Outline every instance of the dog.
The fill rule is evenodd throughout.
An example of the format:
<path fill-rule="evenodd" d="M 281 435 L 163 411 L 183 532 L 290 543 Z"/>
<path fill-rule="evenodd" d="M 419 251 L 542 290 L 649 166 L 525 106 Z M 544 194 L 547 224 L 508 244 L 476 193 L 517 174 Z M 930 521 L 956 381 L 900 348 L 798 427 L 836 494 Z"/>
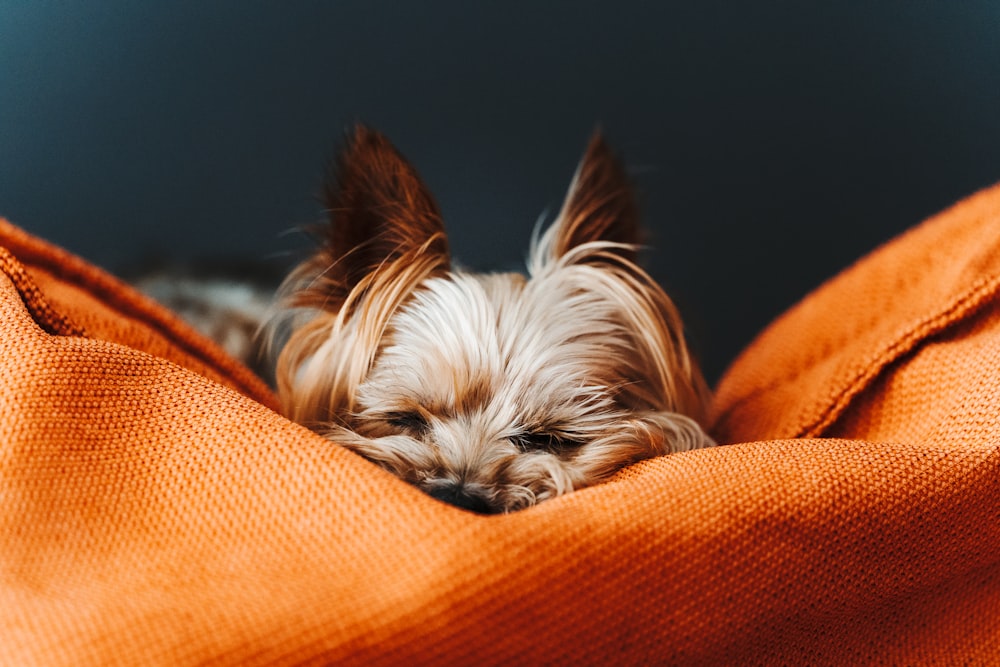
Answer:
<path fill-rule="evenodd" d="M 532 237 L 526 273 L 479 274 L 453 267 L 439 208 L 416 172 L 383 135 L 358 125 L 337 160 L 323 193 L 330 220 L 321 233 L 320 249 L 292 271 L 281 287 L 278 307 L 267 328 L 278 351 L 275 375 L 285 415 L 346 447 L 442 501 L 478 513 L 507 513 L 604 481 L 626 465 L 652 457 L 714 444 L 701 428 L 709 395 L 704 380 L 685 342 L 681 317 L 666 293 L 635 263 L 640 231 L 634 195 L 622 167 L 598 132 L 589 143 L 558 216 L 547 230 Z"/>

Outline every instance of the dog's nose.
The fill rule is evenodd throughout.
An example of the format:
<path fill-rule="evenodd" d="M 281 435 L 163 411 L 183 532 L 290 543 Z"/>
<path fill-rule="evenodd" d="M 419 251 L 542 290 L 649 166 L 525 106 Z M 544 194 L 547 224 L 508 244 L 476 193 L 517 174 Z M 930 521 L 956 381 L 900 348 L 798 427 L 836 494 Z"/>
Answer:
<path fill-rule="evenodd" d="M 427 491 L 429 495 L 439 500 L 463 509 L 481 514 L 492 514 L 497 512 L 483 497 L 470 491 L 461 484 L 448 484 L 434 487 Z"/>

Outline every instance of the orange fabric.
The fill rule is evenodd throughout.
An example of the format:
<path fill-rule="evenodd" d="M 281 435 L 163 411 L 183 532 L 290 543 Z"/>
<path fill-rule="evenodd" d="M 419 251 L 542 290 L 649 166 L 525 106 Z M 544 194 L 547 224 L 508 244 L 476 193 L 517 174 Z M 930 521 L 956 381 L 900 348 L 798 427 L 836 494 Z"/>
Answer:
<path fill-rule="evenodd" d="M 0 230 L 0 346 L 0 664 L 190 664 L 887 664 L 995 663 L 1000 655 L 1000 424 L 1000 187 L 977 195 L 881 249 L 804 300 L 751 345 L 718 387 L 716 436 L 732 445 L 668 456 L 631 466 L 611 481 L 508 516 L 477 516 L 443 505 L 271 411 L 272 396 L 243 370 L 170 316 L 95 269 L 7 225 Z"/>
<path fill-rule="evenodd" d="M 753 439 L 821 436 L 858 401 L 858 395 L 880 378 L 896 378 L 895 364 L 922 350 L 925 345 L 963 322 L 990 321 L 990 315 L 978 312 L 996 302 L 1000 286 L 1000 185 L 970 198 L 894 240 L 827 283 L 773 323 L 735 362 L 720 384 L 715 400 L 717 434 L 726 442 Z M 947 399 L 930 380 L 910 389 L 932 402 Z M 972 379 L 959 374 L 951 364 L 933 368 L 931 377 L 952 374 L 961 385 Z M 914 410 L 905 408 L 899 418 L 909 421 L 927 416 L 910 414 Z M 972 356 L 972 350 L 955 344 L 959 356 Z M 998 366 L 985 364 L 982 369 L 988 375 Z M 857 431 L 849 437 L 868 437 Z"/>

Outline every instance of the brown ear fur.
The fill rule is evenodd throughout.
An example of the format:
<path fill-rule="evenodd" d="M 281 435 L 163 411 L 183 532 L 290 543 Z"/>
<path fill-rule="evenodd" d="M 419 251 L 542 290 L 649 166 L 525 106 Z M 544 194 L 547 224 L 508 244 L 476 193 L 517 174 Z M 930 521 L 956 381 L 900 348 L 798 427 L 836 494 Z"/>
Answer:
<path fill-rule="evenodd" d="M 631 186 L 621 164 L 598 132 L 593 135 L 572 182 L 564 204 L 555 223 L 541 238 L 533 253 L 530 269 L 531 275 L 540 275 L 549 267 L 587 266 L 613 277 L 621 289 L 623 314 L 633 320 L 629 330 L 640 332 L 634 347 L 643 354 L 643 369 L 653 380 L 647 384 L 637 383 L 624 390 L 635 395 L 638 405 L 668 405 L 667 409 L 703 421 L 708 398 L 708 390 L 695 361 L 689 354 L 683 334 L 683 324 L 675 305 L 649 275 L 637 264 L 636 251 L 641 235 L 638 211 Z M 643 391 L 652 393 L 642 397 Z"/>
<path fill-rule="evenodd" d="M 391 264 L 405 255 L 417 252 L 437 256 L 441 270 L 448 270 L 449 248 L 437 204 L 415 170 L 382 134 L 358 124 L 339 156 L 323 190 L 323 198 L 329 217 L 321 250 L 309 263 L 314 279 L 295 294 L 296 305 L 336 310 L 361 281 L 380 268 Z"/>
<path fill-rule="evenodd" d="M 553 256 L 559 257 L 576 247 L 588 242 L 603 241 L 633 246 L 641 242 L 638 211 L 631 185 L 621 164 L 598 131 L 592 137 L 571 184 L 555 225 L 557 230 L 552 249 Z M 627 260 L 634 261 L 635 249 L 622 247 L 614 251 Z"/>
<path fill-rule="evenodd" d="M 269 345 L 275 346 L 285 330 L 289 333 L 276 362 L 276 381 L 285 412 L 292 418 L 307 424 L 328 422 L 351 406 L 356 389 L 370 367 L 389 318 L 423 280 L 450 270 L 448 245 L 438 208 L 414 169 L 382 135 L 359 125 L 337 160 L 334 173 L 323 192 L 330 220 L 322 235 L 322 247 L 289 275 L 282 288 L 283 314 L 269 323 Z M 369 294 L 379 294 L 380 299 L 368 299 Z"/>

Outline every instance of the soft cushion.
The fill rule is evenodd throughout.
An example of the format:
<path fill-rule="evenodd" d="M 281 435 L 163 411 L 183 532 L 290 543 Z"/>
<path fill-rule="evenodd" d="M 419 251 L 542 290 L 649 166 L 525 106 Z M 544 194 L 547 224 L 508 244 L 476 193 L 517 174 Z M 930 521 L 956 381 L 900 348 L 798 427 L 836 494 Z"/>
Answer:
<path fill-rule="evenodd" d="M 992 661 L 1000 638 L 1000 427 L 1000 188 L 981 193 L 880 249 L 811 295 L 762 334 L 735 363 L 717 390 L 715 435 L 724 446 L 662 457 L 627 468 L 611 481 L 506 516 L 478 516 L 442 504 L 275 413 L 273 396 L 252 375 L 170 315 L 100 271 L 6 224 L 0 226 L 0 482 L 0 663 L 25 665 L 182 664 L 904 664 Z"/>

